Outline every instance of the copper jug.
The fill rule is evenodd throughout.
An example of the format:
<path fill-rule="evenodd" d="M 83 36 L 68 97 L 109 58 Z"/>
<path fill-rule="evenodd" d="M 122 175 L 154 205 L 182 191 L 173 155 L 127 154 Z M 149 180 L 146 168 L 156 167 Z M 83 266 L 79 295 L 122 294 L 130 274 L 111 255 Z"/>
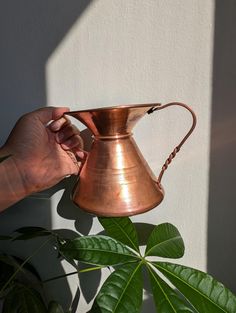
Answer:
<path fill-rule="evenodd" d="M 76 118 L 89 128 L 93 135 L 93 141 L 91 149 L 82 165 L 78 180 L 72 194 L 72 198 L 75 204 L 86 211 L 94 214 L 98 216 L 116 217 L 121 216 L 129 216 L 145 212 L 159 205 L 163 199 L 164 195 L 164 191 L 161 182 L 162 175 L 183 144 L 192 132 L 196 124 L 196 117 L 193 111 L 185 104 L 175 102 L 164 105 L 158 103 L 152 104 L 127 105 L 68 112 L 64 113 Z M 155 177 L 136 144 L 132 135 L 132 130 L 135 125 L 143 116 L 173 105 L 177 105 L 186 108 L 192 115 L 193 123 L 191 128 L 183 139 L 170 155 L 164 164 L 158 178 Z"/>

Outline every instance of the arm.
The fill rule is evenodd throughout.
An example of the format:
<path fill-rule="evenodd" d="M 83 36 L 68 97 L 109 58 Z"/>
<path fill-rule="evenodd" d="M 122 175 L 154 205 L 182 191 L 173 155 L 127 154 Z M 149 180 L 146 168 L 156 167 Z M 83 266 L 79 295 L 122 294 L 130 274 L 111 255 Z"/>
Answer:
<path fill-rule="evenodd" d="M 0 150 L 0 157 L 10 155 L 10 157 L 0 163 L 0 212 L 16 202 L 33 193 L 38 192 L 53 186 L 67 175 L 78 174 L 79 168 L 76 157 L 82 157 L 82 153 L 80 149 L 82 146 L 82 140 L 77 129 L 66 119 L 62 116 L 64 112 L 69 110 L 66 108 L 56 108 L 48 107 L 27 114 L 20 118 L 13 129 L 5 144 Z M 53 122 L 47 127 L 49 121 Z"/>
<path fill-rule="evenodd" d="M 13 159 L 10 157 L 2 162 L 1 161 L 0 168 L 0 211 L 1 211 L 6 208 L 25 197 L 28 193 L 18 169 L 15 165 Z M 2 150 L 1 148 L 0 153 L 1 157 L 6 155 L 3 148 Z"/>

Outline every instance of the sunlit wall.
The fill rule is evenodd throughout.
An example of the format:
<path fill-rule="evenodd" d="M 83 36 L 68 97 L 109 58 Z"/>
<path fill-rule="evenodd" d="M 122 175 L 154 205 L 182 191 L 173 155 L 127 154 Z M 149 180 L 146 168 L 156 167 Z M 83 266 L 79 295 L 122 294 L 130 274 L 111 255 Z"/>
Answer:
<path fill-rule="evenodd" d="M 67 105 L 73 110 L 132 103 L 138 103 L 180 101 L 189 104 L 197 114 L 198 122 L 196 130 L 164 175 L 163 182 L 165 193 L 164 202 L 157 208 L 148 213 L 133 218 L 135 222 L 150 223 L 172 222 L 180 229 L 186 244 L 186 254 L 180 262 L 205 270 L 207 261 L 207 220 L 210 124 L 212 84 L 212 66 L 214 14 L 214 1 L 113 1 L 100 0 L 93 1 L 84 13 L 76 22 L 47 61 L 46 71 L 47 83 L 47 105 Z M 157 174 L 168 155 L 180 141 L 191 125 L 191 114 L 179 107 L 168 109 L 146 117 L 136 127 L 134 133 L 135 138 L 146 159 L 153 170 Z M 53 214 L 53 227 L 71 226 L 71 220 L 77 219 L 76 226 L 78 231 L 95 233 L 100 229 L 95 218 L 87 217 L 73 207 L 70 223 L 67 219 L 65 202 L 64 207 L 60 204 L 61 215 Z M 62 191 L 52 197 L 52 211 L 55 211 Z M 87 302 L 81 298 L 81 306 Z"/>

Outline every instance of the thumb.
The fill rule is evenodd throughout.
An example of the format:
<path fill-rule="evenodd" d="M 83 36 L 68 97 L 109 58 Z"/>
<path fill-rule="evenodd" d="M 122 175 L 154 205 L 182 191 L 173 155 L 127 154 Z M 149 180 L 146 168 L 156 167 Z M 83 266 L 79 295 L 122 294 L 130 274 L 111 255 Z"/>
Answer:
<path fill-rule="evenodd" d="M 34 110 L 34 114 L 43 124 L 47 124 L 49 121 L 58 119 L 62 116 L 64 112 L 68 112 L 69 110 L 69 108 L 67 107 L 45 107 L 47 108 L 42 108 L 35 111 Z"/>
<path fill-rule="evenodd" d="M 53 110 L 52 115 L 52 119 L 55 120 L 59 119 L 64 113 L 69 111 L 71 110 L 67 107 L 54 107 Z"/>

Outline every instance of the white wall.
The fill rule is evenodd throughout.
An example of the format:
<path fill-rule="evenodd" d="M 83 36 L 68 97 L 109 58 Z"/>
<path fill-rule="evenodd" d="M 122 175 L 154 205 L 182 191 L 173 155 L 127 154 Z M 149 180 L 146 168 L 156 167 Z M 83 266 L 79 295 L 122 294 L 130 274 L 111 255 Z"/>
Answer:
<path fill-rule="evenodd" d="M 130 103 L 181 101 L 190 104 L 197 114 L 198 122 L 196 131 L 173 162 L 163 178 L 163 183 L 166 193 L 164 202 L 153 211 L 133 218 L 133 221 L 151 223 L 172 222 L 180 229 L 186 244 L 186 254 L 181 262 L 201 269 L 206 270 L 206 246 L 209 154 L 211 91 L 213 27 L 214 9 L 213 1 L 131 1 L 116 1 L 99 0 L 93 1 L 81 18 L 76 22 L 47 62 L 47 89 L 48 105 L 68 104 L 74 110 Z M 137 125 L 134 134 L 139 146 L 155 173 L 159 172 L 163 162 L 191 125 L 191 116 L 181 108 L 172 108 L 146 118 Z M 68 222 L 54 215 L 53 224 L 60 228 Z M 56 207 L 59 195 L 53 197 L 53 211 Z M 96 232 L 98 228 L 95 220 L 91 232 Z"/>
<path fill-rule="evenodd" d="M 179 101 L 189 104 L 197 114 L 198 122 L 196 130 L 179 153 L 164 176 L 162 181 L 166 192 L 164 202 L 157 208 L 145 214 L 133 218 L 134 222 L 152 223 L 171 222 L 179 228 L 186 244 L 186 254 L 180 262 L 206 271 L 207 257 L 207 220 L 210 124 L 212 81 L 212 65 L 214 21 L 214 0 L 191 0 L 187 1 L 169 0 L 94 0 L 86 8 L 47 58 L 45 68 L 47 105 L 60 106 L 67 105 L 73 110 L 132 103 L 162 102 Z M 145 118 L 137 125 L 134 134 L 136 140 L 154 173 L 158 173 L 165 160 L 187 131 L 191 124 L 191 115 L 182 108 L 170 108 Z M 51 222 L 42 219 L 43 224 L 51 224 L 52 228 L 74 228 L 74 223 L 80 233 L 95 233 L 101 229 L 94 218 L 77 211 L 67 198 L 61 201 L 63 190 L 59 190 L 51 198 Z M 36 223 L 34 215 L 21 205 L 17 212 L 14 208 L 4 214 L 4 223 L 8 223 L 13 218 L 20 215 L 19 210 L 24 214 L 32 215 L 29 221 Z M 92 299 L 87 285 L 85 298 L 81 295 L 79 312 L 85 312 L 88 307 L 86 302 Z M 77 285 L 77 281 L 75 277 L 69 281 L 73 293 Z M 38 199 L 28 199 L 33 207 Z M 9 229 L 17 228 L 19 224 L 15 221 Z M 39 216 L 41 211 L 35 207 L 35 211 Z M 49 271 L 41 268 L 45 276 Z M 143 312 L 147 312 L 144 306 Z"/>
<path fill-rule="evenodd" d="M 136 217 L 135 220 L 150 222 L 167 220 L 174 223 L 181 229 L 187 245 L 187 255 L 185 261 L 204 268 L 206 263 L 205 255 L 209 154 L 209 127 L 211 100 L 213 9 L 213 1 L 145 1 L 112 1 L 101 0 L 93 2 L 84 14 L 75 24 L 49 59 L 47 65 L 47 87 L 48 105 L 69 105 L 72 110 L 131 103 L 138 103 L 179 101 L 189 104 L 197 114 L 198 120 L 197 129 L 173 162 L 163 178 L 163 182 L 166 192 L 166 198 L 159 208 L 145 215 Z M 176 107 L 148 116 L 136 126 L 134 136 L 154 172 L 158 173 L 165 159 L 191 126 L 191 116 L 186 110 Z"/>

